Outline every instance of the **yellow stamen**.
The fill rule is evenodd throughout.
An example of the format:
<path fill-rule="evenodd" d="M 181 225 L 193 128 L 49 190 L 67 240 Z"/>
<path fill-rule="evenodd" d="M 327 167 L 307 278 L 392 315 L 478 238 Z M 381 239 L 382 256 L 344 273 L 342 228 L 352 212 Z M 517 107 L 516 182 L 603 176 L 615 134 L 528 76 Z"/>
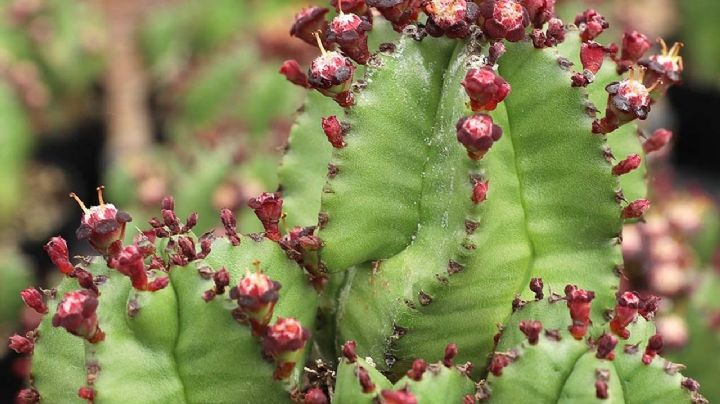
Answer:
<path fill-rule="evenodd" d="M 256 272 L 258 274 L 262 272 L 260 266 L 260 261 L 258 260 L 254 260 L 252 263 L 253 266 L 255 266 Z"/>
<path fill-rule="evenodd" d="M 314 34 L 316 38 L 317 42 L 323 56 L 327 53 L 324 47 L 320 38 L 319 32 L 315 32 Z"/>
<path fill-rule="evenodd" d="M 668 50 L 667 45 L 663 38 L 658 38 L 657 40 L 660 44 L 662 53 L 663 55 L 667 55 L 668 54 Z"/>
<path fill-rule="evenodd" d="M 285 212 L 283 212 L 281 216 L 281 221 L 286 234 L 290 232 L 289 226 L 286 219 L 287 213 Z"/>
<path fill-rule="evenodd" d="M 83 211 L 83 212 L 88 213 L 89 211 L 81 199 L 73 192 L 72 191 L 69 195 L 69 197 L 75 200 Z"/>
<path fill-rule="evenodd" d="M 105 187 L 102 185 L 96 188 L 96 190 L 98 195 L 98 199 L 100 206 L 104 206 L 105 202 L 104 201 L 103 195 L 103 191 Z"/>

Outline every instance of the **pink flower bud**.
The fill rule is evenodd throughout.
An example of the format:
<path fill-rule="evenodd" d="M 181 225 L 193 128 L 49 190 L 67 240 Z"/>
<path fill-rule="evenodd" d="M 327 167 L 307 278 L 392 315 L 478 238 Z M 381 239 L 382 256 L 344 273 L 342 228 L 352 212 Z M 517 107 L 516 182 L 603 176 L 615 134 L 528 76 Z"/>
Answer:
<path fill-rule="evenodd" d="M 34 343 L 31 339 L 15 334 L 9 338 L 9 345 L 8 343 L 9 348 L 16 352 L 16 353 L 21 354 L 32 353 L 34 347 Z"/>
<path fill-rule="evenodd" d="M 486 114 L 476 114 L 471 116 L 462 118 L 456 123 L 457 137 L 458 141 L 466 148 L 469 157 L 474 160 L 480 160 L 491 147 L 495 141 L 499 140 L 502 135 L 502 129 L 498 126 L 494 124 L 492 118 Z"/>
<path fill-rule="evenodd" d="M 609 51 L 605 47 L 593 41 L 583 42 L 581 46 L 580 57 L 584 69 L 586 69 L 595 74 L 599 71 L 603 63 L 605 55 Z"/>
<path fill-rule="evenodd" d="M 489 186 L 489 181 L 485 181 L 475 180 L 473 186 L 473 191 L 471 199 L 473 203 L 478 204 L 486 200 L 486 198 Z"/>
<path fill-rule="evenodd" d="M 491 111 L 495 109 L 498 103 L 502 102 L 510 92 L 511 88 L 509 84 L 490 67 L 484 67 L 480 68 L 473 68 L 469 69 L 462 83 L 471 101 L 471 107 L 474 112 L 487 111 Z"/>
<path fill-rule="evenodd" d="M 302 9 L 296 16 L 289 35 L 291 35 L 300 39 L 312 46 L 317 46 L 316 40 L 314 35 L 319 32 L 321 37 L 324 37 L 329 23 L 325 19 L 325 15 L 330 11 L 326 8 L 318 7 L 307 7 L 309 8 Z"/>
<path fill-rule="evenodd" d="M 420 381 L 424 373 L 427 369 L 428 364 L 422 359 L 416 359 L 412 364 L 411 369 L 406 373 L 409 378 L 416 381 Z"/>
<path fill-rule="evenodd" d="M 646 153 L 650 153 L 655 152 L 663 148 L 669 143 L 672 138 L 672 132 L 666 129 L 662 128 L 654 131 L 652 135 L 643 143 L 643 148 Z"/>
<path fill-rule="evenodd" d="M 590 314 L 591 302 L 595 297 L 594 292 L 581 289 L 579 289 L 574 285 L 567 285 L 565 288 L 565 292 L 567 303 L 572 321 L 572 325 L 568 327 L 569 330 L 575 339 L 579 340 L 583 338 L 587 332 L 590 321 Z"/>
<path fill-rule="evenodd" d="M 650 202 L 646 199 L 639 199 L 634 201 L 629 204 L 622 210 L 621 215 L 623 219 L 634 219 L 642 217 L 646 211 L 650 208 Z"/>
<path fill-rule="evenodd" d="M 555 13 L 555 0 L 521 0 L 522 5 L 525 7 L 528 13 L 530 21 L 536 28 L 542 28 L 544 24 L 554 17 Z"/>
<path fill-rule="evenodd" d="M 536 345 L 539 340 L 539 335 L 543 328 L 542 322 L 538 321 L 534 321 L 522 320 L 519 324 L 519 329 L 525 334 L 528 339 L 528 342 L 532 345 Z"/>
<path fill-rule="evenodd" d="M 250 323 L 253 335 L 257 336 L 261 336 L 264 332 L 272 316 L 274 308 L 279 296 L 278 292 L 281 287 L 280 283 L 272 280 L 261 272 L 250 272 L 248 271 L 238 285 L 230 291 L 230 298 L 237 301 L 239 312 L 244 315 L 248 322 Z"/>
<path fill-rule="evenodd" d="M 43 299 L 43 295 L 35 288 L 28 288 L 20 292 L 21 298 L 26 305 L 40 314 L 44 314 L 48 313 L 48 308 Z"/>
<path fill-rule="evenodd" d="M 625 292 L 618 296 L 614 315 L 610 323 L 610 329 L 617 335 L 623 339 L 629 339 L 630 333 L 626 327 L 636 320 L 640 301 L 639 296 L 634 292 Z"/>
<path fill-rule="evenodd" d="M 52 320 L 53 327 L 62 327 L 72 334 L 83 338 L 87 340 L 91 343 L 96 343 L 104 340 L 104 333 L 99 327 L 96 312 L 98 301 L 97 296 L 94 292 L 86 290 L 67 292 L 61 301 L 58 305 L 57 310 Z"/>
<path fill-rule="evenodd" d="M 525 37 L 525 28 L 529 25 L 530 21 L 527 10 L 519 3 L 513 0 L 486 0 L 480 5 L 481 27 L 485 35 L 490 39 L 505 39 L 511 42 L 517 42 L 521 40 Z"/>
<path fill-rule="evenodd" d="M 635 63 L 637 63 L 650 48 L 651 44 L 647 37 L 643 34 L 634 30 L 629 32 L 625 32 L 622 40 L 622 44 L 620 62 L 628 67 Z"/>
<path fill-rule="evenodd" d="M 663 348 L 663 336 L 656 334 L 649 338 L 649 340 L 642 358 L 642 362 L 646 365 L 649 365 L 653 360 L 657 354 L 661 352 Z"/>
<path fill-rule="evenodd" d="M 265 234 L 268 239 L 275 241 L 279 241 L 281 237 L 278 224 L 282 214 L 282 209 L 283 201 L 281 198 L 279 193 L 268 193 L 266 192 L 257 197 L 249 199 L 248 206 L 255 211 L 254 212 L 263 225 L 265 230 Z"/>
<path fill-rule="evenodd" d="M 328 399 L 323 390 L 317 387 L 309 388 L 305 394 L 304 399 L 304 404 L 327 404 L 329 403 Z"/>
<path fill-rule="evenodd" d="M 380 394 L 383 404 L 417 404 L 417 400 L 413 393 L 409 391 L 407 387 L 403 388 L 403 389 L 394 391 L 392 390 L 382 390 Z"/>
<path fill-rule="evenodd" d="M 368 45 L 368 36 L 367 32 L 371 30 L 372 26 L 368 20 L 364 17 L 360 17 L 353 13 L 345 14 L 343 13 L 336 16 L 330 24 L 327 37 L 328 43 L 337 43 L 345 54 L 359 64 L 366 64 L 370 56 Z"/>
<path fill-rule="evenodd" d="M 628 156 L 628 157 L 621 161 L 612 168 L 612 173 L 617 176 L 626 174 L 638 168 L 642 161 L 641 157 L 637 154 L 632 154 Z"/>
<path fill-rule="evenodd" d="M 310 332 L 302 326 L 298 320 L 291 318 L 285 318 L 279 317 L 273 326 L 267 328 L 262 340 L 263 351 L 268 355 L 274 357 L 276 364 L 276 369 L 272 377 L 279 380 L 285 379 L 291 374 L 292 370 L 300 359 L 306 342 L 310 336 Z"/>
<path fill-rule="evenodd" d="M 285 76 L 288 81 L 301 87 L 308 88 L 309 86 L 307 75 L 301 70 L 299 63 L 296 60 L 293 59 L 284 61 L 280 68 L 279 73 Z"/>
<path fill-rule="evenodd" d="M 586 42 L 594 39 L 602 33 L 605 29 L 609 28 L 609 24 L 603 16 L 593 9 L 590 9 L 578 14 L 575 19 L 575 25 L 577 25 L 580 30 L 581 41 Z"/>
<path fill-rule="evenodd" d="M 80 225 L 76 231 L 76 235 L 79 240 L 83 240 L 87 239 L 96 250 L 102 254 L 106 254 L 109 248 L 114 242 L 122 240 L 124 236 L 126 223 L 133 220 L 126 212 L 118 211 L 113 204 L 105 204 L 102 192 L 104 187 L 97 187 L 99 206 L 93 206 L 88 209 L 82 201 L 73 193 L 69 194 L 71 198 L 75 199 L 80 206 L 84 213 L 83 214 Z"/>
<path fill-rule="evenodd" d="M 62 273 L 67 275 L 73 271 L 74 267 L 70 262 L 68 249 L 66 241 L 61 236 L 51 237 L 49 242 L 44 247 L 45 250 L 53 263 Z"/>
<path fill-rule="evenodd" d="M 377 9 L 380 14 L 392 24 L 393 28 L 396 32 L 402 32 L 406 26 L 416 21 L 418 17 L 422 0 L 366 0 L 366 4 Z"/>
<path fill-rule="evenodd" d="M 597 348 L 596 357 L 599 359 L 613 360 L 615 357 L 614 349 L 618 342 L 617 338 L 609 334 L 603 334 L 598 338 L 597 343 Z"/>
<path fill-rule="evenodd" d="M 343 139 L 343 128 L 341 124 L 335 115 L 330 116 L 322 118 L 322 122 L 321 122 L 323 130 L 328 140 L 334 148 L 342 148 L 346 145 Z"/>

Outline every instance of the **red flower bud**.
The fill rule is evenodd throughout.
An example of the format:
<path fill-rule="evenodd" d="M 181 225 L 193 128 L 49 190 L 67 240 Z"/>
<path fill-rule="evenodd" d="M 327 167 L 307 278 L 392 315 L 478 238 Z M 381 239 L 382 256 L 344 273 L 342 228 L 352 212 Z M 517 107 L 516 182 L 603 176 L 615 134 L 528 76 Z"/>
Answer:
<path fill-rule="evenodd" d="M 604 369 L 596 369 L 596 379 L 595 383 L 596 395 L 597 398 L 603 400 L 609 398 L 608 387 L 608 383 L 610 375 L 608 371 Z"/>
<path fill-rule="evenodd" d="M 650 322 L 655 316 L 656 311 L 657 313 L 659 303 L 661 299 L 658 296 L 650 295 L 640 300 L 638 313 Z"/>
<path fill-rule="evenodd" d="M 389 21 L 396 32 L 402 32 L 406 26 L 416 21 L 418 17 L 422 0 L 366 0 L 366 4 L 377 9 L 383 17 Z"/>
<path fill-rule="evenodd" d="M 413 393 L 411 393 L 406 387 L 401 390 L 394 391 L 392 390 L 382 390 L 380 394 L 382 398 L 381 402 L 384 404 L 417 404 L 417 400 Z"/>
<path fill-rule="evenodd" d="M 62 273 L 67 275 L 73 271 L 74 267 L 70 262 L 68 249 L 66 241 L 60 236 L 52 237 L 44 247 L 45 250 L 53 263 Z"/>
<path fill-rule="evenodd" d="M 629 204 L 622 210 L 621 215 L 623 219 L 633 219 L 640 218 L 650 207 L 650 202 L 646 199 L 639 199 L 634 201 Z"/>
<path fill-rule="evenodd" d="M 96 312 L 98 301 L 97 296 L 94 292 L 86 290 L 67 292 L 61 301 L 58 305 L 57 310 L 52 320 L 53 327 L 63 327 L 70 333 L 88 340 L 89 342 L 94 343 L 101 342 L 104 338 L 104 333 L 99 327 Z"/>
<path fill-rule="evenodd" d="M 543 280 L 540 278 L 532 278 L 530 281 L 529 286 L 530 290 L 534 293 L 535 293 L 535 299 L 537 300 L 541 300 L 545 297 L 544 296 L 543 290 L 544 286 Z"/>
<path fill-rule="evenodd" d="M 486 114 L 476 114 L 471 116 L 462 118 L 456 123 L 457 135 L 457 139 L 467 150 L 469 157 L 474 160 L 480 160 L 491 147 L 495 141 L 499 140 L 502 135 L 502 129 L 498 126 L 494 124 L 492 118 Z"/>
<path fill-rule="evenodd" d="M 574 338 L 579 340 L 583 338 L 587 332 L 590 321 L 590 314 L 591 302 L 595 297 L 594 292 L 581 289 L 579 289 L 574 285 L 567 285 L 564 290 L 565 292 L 567 303 L 572 321 L 572 325 L 567 327 Z"/>
<path fill-rule="evenodd" d="M 544 24 L 554 17 L 555 13 L 555 0 L 521 0 L 522 5 L 525 7 L 528 13 L 530 21 L 536 28 L 542 28 Z"/>
<path fill-rule="evenodd" d="M 450 343 L 445 347 L 443 362 L 444 366 L 448 367 L 452 367 L 453 365 L 453 360 L 458 354 L 458 348 L 456 344 L 454 343 Z"/>
<path fill-rule="evenodd" d="M 261 336 L 264 332 L 272 316 L 274 308 L 279 296 L 278 292 L 281 287 L 280 283 L 272 280 L 259 271 L 255 272 L 247 271 L 245 275 L 238 285 L 230 291 L 230 299 L 237 300 L 238 310 L 247 320 L 250 323 L 253 335 L 257 336 Z"/>
<path fill-rule="evenodd" d="M 322 118 L 322 122 L 321 122 L 323 130 L 328 140 L 334 148 L 342 148 L 346 145 L 343 139 L 344 130 L 341 124 L 335 115 L 330 116 Z"/>
<path fill-rule="evenodd" d="M 663 339 L 661 335 L 655 334 L 649 338 L 649 340 L 642 358 L 642 362 L 646 365 L 649 365 L 653 360 L 657 354 L 661 352 L 663 348 Z"/>
<path fill-rule="evenodd" d="M 546 31 L 546 46 L 555 46 L 565 41 L 565 29 L 563 21 L 558 18 L 551 18 L 548 23 L 548 27 Z"/>
<path fill-rule="evenodd" d="M 240 244 L 240 238 L 237 232 L 237 225 L 236 218 L 234 214 L 230 209 L 225 208 L 220 211 L 220 217 L 224 227 L 226 236 L 232 244 L 232 245 L 236 246 Z"/>
<path fill-rule="evenodd" d="M 34 347 L 34 343 L 31 339 L 15 334 L 9 338 L 9 345 L 8 343 L 9 348 L 13 350 L 19 354 L 32 353 Z"/>
<path fill-rule="evenodd" d="M 83 202 L 73 193 L 69 194 L 71 198 L 75 199 L 80 206 L 84 213 L 83 214 L 80 225 L 76 231 L 76 235 L 79 240 L 83 240 L 87 239 L 96 250 L 102 254 L 106 254 L 110 245 L 117 241 L 122 240 L 124 236 L 126 223 L 133 220 L 128 213 L 117 210 L 114 205 L 105 203 L 103 197 L 102 191 L 105 187 L 98 187 L 97 190 L 100 205 L 87 208 Z"/>
<path fill-rule="evenodd" d="M 78 391 L 78 396 L 83 399 L 91 402 L 94 400 L 95 396 L 95 390 L 91 387 L 84 386 L 86 387 L 81 387 Z"/>
<path fill-rule="evenodd" d="M 309 388 L 305 394 L 304 399 L 304 404 L 327 404 L 329 403 L 328 399 L 323 390 L 317 387 Z"/>
<path fill-rule="evenodd" d="M 351 13 L 347 14 L 341 13 L 334 18 L 330 25 L 327 36 L 328 43 L 337 43 L 345 54 L 359 64 L 366 64 L 370 56 L 368 45 L 368 37 L 367 32 L 371 30 L 372 26 L 368 20 L 364 17 L 360 17 Z"/>
<path fill-rule="evenodd" d="M 308 88 L 309 86 L 307 75 L 301 69 L 299 64 L 296 60 L 293 59 L 284 61 L 280 68 L 279 73 L 285 76 L 288 81 L 301 87 Z"/>
<path fill-rule="evenodd" d="M 700 383 L 699 383 L 695 380 L 691 378 L 684 378 L 681 382 L 681 386 L 689 391 L 693 392 L 697 392 L 698 391 L 700 387 Z"/>
<path fill-rule="evenodd" d="M 20 292 L 21 298 L 26 305 L 40 314 L 44 314 L 48 313 L 48 308 L 43 299 L 43 295 L 35 288 L 28 288 Z"/>
<path fill-rule="evenodd" d="M 615 356 L 613 351 L 617 344 L 618 340 L 613 336 L 609 334 L 603 334 L 598 338 L 597 343 L 597 349 L 596 356 L 598 359 L 602 359 L 613 360 Z"/>
<path fill-rule="evenodd" d="M 342 347 L 342 355 L 347 359 L 349 363 L 354 363 L 357 359 L 357 355 L 356 351 L 357 343 L 354 341 L 347 341 Z"/>
<path fill-rule="evenodd" d="M 290 375 L 297 362 L 301 359 L 302 353 L 306 342 L 310 336 L 310 332 L 302 326 L 300 322 L 295 319 L 278 317 L 276 323 L 272 326 L 267 328 L 262 340 L 262 344 L 264 352 L 275 359 L 276 363 L 276 369 L 273 376 L 276 379 L 285 379 Z"/>
<path fill-rule="evenodd" d="M 519 324 L 519 329 L 525 334 L 528 339 L 528 342 L 532 345 L 538 344 L 539 339 L 539 335 L 543 328 L 542 322 L 538 321 L 534 321 L 522 320 Z"/>
<path fill-rule="evenodd" d="M 647 69 L 644 81 L 645 86 L 652 89 L 651 91 L 653 99 L 656 99 L 663 95 L 670 86 L 677 84 L 681 81 L 681 75 L 684 69 L 683 59 L 679 54 L 683 44 L 681 43 L 676 43 L 668 50 L 666 43 L 661 39 L 660 41 L 662 49 L 661 55 L 651 55 L 648 60 L 639 63 Z"/>
<path fill-rule="evenodd" d="M 280 219 L 282 215 L 282 207 L 283 201 L 281 198 L 279 193 L 264 193 L 259 196 L 249 200 L 248 205 L 254 212 L 263 225 L 265 230 L 265 234 L 268 239 L 275 241 L 280 240 L 281 236 L 278 225 Z"/>
<path fill-rule="evenodd" d="M 500 57 L 506 52 L 506 47 L 502 41 L 494 41 L 490 46 L 488 51 L 487 64 L 489 66 L 494 66 L 497 62 Z"/>
<path fill-rule="evenodd" d="M 320 37 L 324 37 L 329 23 L 325 19 L 325 15 L 330 11 L 326 8 L 318 7 L 310 7 L 301 10 L 296 16 L 289 35 L 291 35 L 300 39 L 313 46 L 317 46 L 315 37 L 316 33 L 320 33 Z"/>
<path fill-rule="evenodd" d="M 471 199 L 473 203 L 478 204 L 486 200 L 487 193 L 489 186 L 489 181 L 485 181 L 475 180 L 473 186 L 473 191 Z"/>
<path fill-rule="evenodd" d="M 605 55 L 608 51 L 608 49 L 594 41 L 583 42 L 581 46 L 580 57 L 584 69 L 586 69 L 595 74 L 599 71 L 603 63 Z"/>
<path fill-rule="evenodd" d="M 123 248 L 119 253 L 119 254 L 111 258 L 108 263 L 108 266 L 117 270 L 124 275 L 129 277 L 131 279 L 132 285 L 136 290 L 147 290 L 148 284 L 148 279 L 144 261 L 144 257 L 136 245 L 132 244 Z"/>
<path fill-rule="evenodd" d="M 428 0 L 424 5 L 424 11 L 429 17 L 426 26 L 426 31 L 432 36 L 438 37 L 444 35 L 450 38 L 464 38 L 468 36 L 470 32 L 470 27 L 477 19 L 479 15 L 479 7 L 473 2 L 468 2 L 465 0 Z"/>
<path fill-rule="evenodd" d="M 355 370 L 356 375 L 360 384 L 362 388 L 363 393 L 367 394 L 375 392 L 376 386 L 372 381 L 367 370 L 363 366 L 358 366 Z"/>
<path fill-rule="evenodd" d="M 641 157 L 637 154 L 632 154 L 628 156 L 628 157 L 621 161 L 612 168 L 612 173 L 617 176 L 626 174 L 638 168 L 642 161 Z"/>
<path fill-rule="evenodd" d="M 650 153 L 655 152 L 661 149 L 671 141 L 672 137 L 672 132 L 666 129 L 662 128 L 654 131 L 652 135 L 643 143 L 643 149 L 646 153 Z"/>
<path fill-rule="evenodd" d="M 606 110 L 606 115 L 601 121 L 596 121 L 593 125 L 593 132 L 607 134 L 618 128 L 619 126 L 637 119 L 643 120 L 647 118 L 651 106 L 650 90 L 643 84 L 644 70 L 631 69 L 628 79 L 621 82 L 615 82 L 606 86 L 606 90 L 609 94 L 608 103 Z"/>
<path fill-rule="evenodd" d="M 24 388 L 18 393 L 17 398 L 18 403 L 23 404 L 35 404 L 40 402 L 40 396 L 36 389 L 30 388 Z"/>
<path fill-rule="evenodd" d="M 484 67 L 480 68 L 473 68 L 469 69 L 462 83 L 471 101 L 471 107 L 474 112 L 487 111 L 491 111 L 495 109 L 498 103 L 502 102 L 510 92 L 511 88 L 509 84 L 490 67 Z"/>
<path fill-rule="evenodd" d="M 637 31 L 632 31 L 628 32 L 625 32 L 622 41 L 622 45 L 620 58 L 618 61 L 618 69 L 619 73 L 626 71 L 629 67 L 638 62 L 642 57 L 651 47 L 651 43 L 645 35 Z"/>
<path fill-rule="evenodd" d="M 170 280 L 169 276 L 164 276 L 162 277 L 158 277 L 156 278 L 148 284 L 147 290 L 152 292 L 157 291 L 163 289 L 168 286 Z"/>
<path fill-rule="evenodd" d="M 505 39 L 511 42 L 517 42 L 521 40 L 525 37 L 525 29 L 530 23 L 528 12 L 521 4 L 513 0 L 486 0 L 480 5 L 481 27 L 487 38 L 492 39 Z"/>
<path fill-rule="evenodd" d="M 411 379 L 417 381 L 421 380 L 424 373 L 427 369 L 428 364 L 422 359 L 416 359 L 412 364 L 411 369 L 407 371 L 407 376 Z"/>
<path fill-rule="evenodd" d="M 497 377 L 501 376 L 503 372 L 503 369 L 512 363 L 513 359 L 508 353 L 497 352 L 493 355 L 488 371 Z"/>
<path fill-rule="evenodd" d="M 630 335 L 630 334 L 626 327 L 636 320 L 640 301 L 639 296 L 634 292 L 625 292 L 617 297 L 617 303 L 615 307 L 615 313 L 610 323 L 610 328 L 615 334 L 624 339 L 627 339 Z"/>
<path fill-rule="evenodd" d="M 609 28 L 609 24 L 603 16 L 593 9 L 590 9 L 578 14 L 575 19 L 575 25 L 577 25 L 580 30 L 581 41 L 586 42 L 594 39 L 602 33 L 605 29 Z"/>

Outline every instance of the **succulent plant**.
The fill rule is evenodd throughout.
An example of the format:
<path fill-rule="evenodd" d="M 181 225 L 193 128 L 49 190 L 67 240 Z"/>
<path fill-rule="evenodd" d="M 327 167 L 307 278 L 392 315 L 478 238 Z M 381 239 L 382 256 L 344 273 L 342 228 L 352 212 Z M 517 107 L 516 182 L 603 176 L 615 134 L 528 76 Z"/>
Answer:
<path fill-rule="evenodd" d="M 196 214 L 181 223 L 171 197 L 163 198 L 160 217 L 150 220 L 151 229 L 135 233 L 126 214 L 103 202 L 85 210 L 78 236 L 89 241 L 101 255 L 72 263 L 57 238 L 46 247 L 67 277 L 57 289 L 47 292 L 49 313 L 29 342 L 34 346 L 32 387 L 20 393 L 29 401 L 68 402 L 78 397 L 91 401 L 224 402 L 270 401 L 415 403 L 452 401 L 545 402 L 608 399 L 703 402 L 697 381 L 680 376 L 679 367 L 656 356 L 664 345 L 650 322 L 658 301 L 620 290 L 622 222 L 640 219 L 649 207 L 640 163 L 645 153 L 632 121 L 645 118 L 663 89 L 652 78 L 675 76 L 683 68 L 673 53 L 669 64 L 648 58 L 653 74 L 624 62 L 641 57 L 594 42 L 608 24 L 595 10 L 580 13 L 573 28 L 552 17 L 550 1 L 487 0 L 479 4 L 439 0 L 423 4 L 429 23 L 416 23 L 421 7 L 419 1 L 337 1 L 338 15 L 327 22 L 328 9 L 306 9 L 297 16 L 292 33 L 320 51 L 306 75 L 295 60 L 284 63 L 280 71 L 292 82 L 313 90 L 293 132 L 280 174 L 280 192 L 262 194 L 248 201 L 265 230 L 262 234 L 238 235 L 236 217 L 226 208 L 220 214 L 226 237 L 216 239 L 213 232 L 195 236 Z M 375 54 L 366 55 L 369 18 L 364 6 L 375 7 L 402 35 L 397 43 L 383 43 Z M 133 243 L 122 243 L 123 230 L 135 235 Z M 442 363 L 429 365 L 422 358 L 442 357 Z M 343 17 L 358 9 L 358 19 Z"/>

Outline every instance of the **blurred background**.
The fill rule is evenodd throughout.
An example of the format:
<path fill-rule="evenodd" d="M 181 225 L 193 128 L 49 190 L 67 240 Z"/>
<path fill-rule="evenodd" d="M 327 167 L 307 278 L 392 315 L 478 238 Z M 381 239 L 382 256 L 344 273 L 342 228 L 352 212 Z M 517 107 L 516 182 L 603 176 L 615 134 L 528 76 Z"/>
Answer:
<path fill-rule="evenodd" d="M 174 194 L 181 217 L 196 209 L 200 214 L 200 230 L 216 226 L 217 211 L 224 206 L 236 209 L 242 231 L 261 231 L 245 205 L 249 197 L 278 188 L 276 171 L 296 110 L 302 105 L 303 90 L 287 82 L 277 72 L 282 61 L 291 57 L 306 66 L 317 51 L 287 34 L 295 13 L 310 2 L 293 0 L 0 0 L 0 338 L 34 327 L 38 319 L 24 309 L 18 293 L 28 285 L 50 286 L 56 274 L 42 247 L 49 237 L 61 234 L 70 244 L 71 254 L 82 254 L 88 247 L 75 241 L 74 234 L 81 210 L 67 196 L 71 190 L 93 205 L 96 185 L 106 185 L 106 199 L 131 214 L 139 227 L 155 214 L 163 195 Z M 666 340 L 666 355 L 689 365 L 688 375 L 698 379 L 710 401 L 720 399 L 720 268 L 718 203 L 720 195 L 720 127 L 717 123 L 720 97 L 720 0 L 558 0 L 558 13 L 567 23 L 588 6 L 602 11 L 613 28 L 600 39 L 617 42 L 625 29 L 636 29 L 648 35 L 685 43 L 685 85 L 674 87 L 643 126 L 648 133 L 662 126 L 674 131 L 672 147 L 653 157 L 650 179 L 654 206 L 645 223 L 628 226 L 624 233 L 626 287 L 663 296 L 658 325 Z M 29 370 L 28 359 L 6 349 L 5 342 L 0 347 L 0 402 L 12 402 Z M 318 122 L 318 141 L 324 141 Z"/>

